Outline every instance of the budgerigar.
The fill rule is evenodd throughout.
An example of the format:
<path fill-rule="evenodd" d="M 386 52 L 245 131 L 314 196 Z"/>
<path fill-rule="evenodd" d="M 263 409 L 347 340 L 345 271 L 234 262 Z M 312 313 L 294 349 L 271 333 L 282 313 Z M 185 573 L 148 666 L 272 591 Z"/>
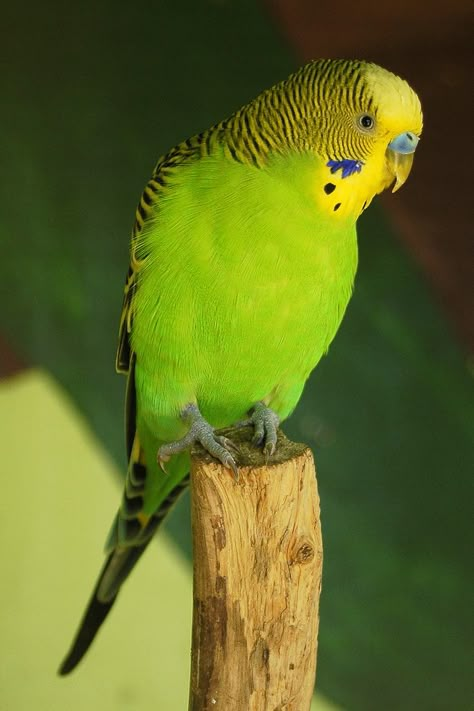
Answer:
<path fill-rule="evenodd" d="M 255 443 L 272 456 L 278 424 L 293 412 L 308 377 L 329 346 L 341 322 L 352 291 L 357 263 L 356 220 L 376 194 L 391 186 L 396 190 L 406 181 L 423 125 L 419 98 L 404 80 L 370 62 L 343 60 L 320 60 L 311 62 L 215 126 L 179 144 L 160 159 L 138 205 L 131 243 L 131 261 L 126 283 L 116 368 L 128 375 L 126 428 L 129 462 L 123 498 L 106 545 L 107 557 L 75 640 L 59 671 L 68 674 L 83 656 L 116 599 L 121 586 L 171 506 L 188 483 L 189 448 L 196 439 L 235 474 L 239 462 L 231 443 L 214 430 L 250 418 L 255 428 Z"/>

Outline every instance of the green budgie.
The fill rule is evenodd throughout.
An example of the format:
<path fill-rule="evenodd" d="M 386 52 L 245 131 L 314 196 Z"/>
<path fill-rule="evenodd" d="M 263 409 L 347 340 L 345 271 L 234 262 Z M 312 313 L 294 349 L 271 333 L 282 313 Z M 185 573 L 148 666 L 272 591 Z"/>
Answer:
<path fill-rule="evenodd" d="M 131 243 L 131 263 L 126 283 L 116 369 L 128 374 L 126 431 L 129 462 L 123 498 L 106 545 L 107 557 L 75 640 L 59 671 L 67 675 L 84 655 L 116 599 L 121 586 L 174 502 L 188 483 L 190 445 L 198 441 L 236 475 L 238 461 L 232 443 L 214 431 L 249 418 L 255 429 L 254 441 L 270 458 L 275 449 L 278 425 L 295 409 L 307 378 L 329 346 L 341 322 L 352 291 L 357 264 L 356 220 L 376 194 L 391 186 L 396 190 L 407 180 L 423 124 L 419 98 L 404 80 L 371 63 L 346 60 L 319 60 L 310 63 L 262 94 L 224 121 L 178 145 L 160 159 L 138 205 Z"/>

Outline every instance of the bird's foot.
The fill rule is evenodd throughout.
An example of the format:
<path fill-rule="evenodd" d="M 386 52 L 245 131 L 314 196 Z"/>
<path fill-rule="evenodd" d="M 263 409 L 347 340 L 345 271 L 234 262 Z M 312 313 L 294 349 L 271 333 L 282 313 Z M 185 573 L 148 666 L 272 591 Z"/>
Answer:
<path fill-rule="evenodd" d="M 215 434 L 214 428 L 207 422 L 201 414 L 196 404 L 192 403 L 184 408 L 181 414 L 182 419 L 190 424 L 190 428 L 186 435 L 181 439 L 164 445 L 159 448 L 157 455 L 157 462 L 166 473 L 165 464 L 173 455 L 187 450 L 198 441 L 206 451 L 218 460 L 225 466 L 231 469 L 236 479 L 238 479 L 238 470 L 236 462 L 233 455 L 237 452 L 235 445 L 226 437 Z"/>
<path fill-rule="evenodd" d="M 257 402 L 249 419 L 239 422 L 237 426 L 246 426 L 250 425 L 254 427 L 254 435 L 252 439 L 253 444 L 258 447 L 263 444 L 263 451 L 267 459 L 274 454 L 277 442 L 277 433 L 280 422 L 279 416 L 262 402 Z"/>

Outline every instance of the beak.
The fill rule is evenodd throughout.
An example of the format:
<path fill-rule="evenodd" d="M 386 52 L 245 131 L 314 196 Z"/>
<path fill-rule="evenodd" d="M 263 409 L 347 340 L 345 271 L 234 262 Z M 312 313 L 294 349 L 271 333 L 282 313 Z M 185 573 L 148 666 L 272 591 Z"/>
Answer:
<path fill-rule="evenodd" d="M 410 173 L 412 167 L 414 154 L 419 140 L 417 136 L 411 132 L 406 132 L 397 136 L 388 146 L 386 153 L 386 159 L 388 168 L 395 180 L 392 192 L 396 192 L 406 181 Z"/>

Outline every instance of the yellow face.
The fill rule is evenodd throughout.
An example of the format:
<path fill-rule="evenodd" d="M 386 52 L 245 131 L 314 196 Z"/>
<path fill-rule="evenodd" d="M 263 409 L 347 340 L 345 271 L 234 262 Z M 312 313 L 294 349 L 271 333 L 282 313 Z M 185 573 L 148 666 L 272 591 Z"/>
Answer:
<path fill-rule="evenodd" d="M 398 190 L 406 180 L 410 172 L 416 147 L 422 131 L 423 120 L 421 106 L 418 96 L 405 81 L 393 74 L 375 65 L 368 65 L 366 72 L 367 85 L 371 88 L 373 110 L 359 119 L 359 124 L 366 123 L 368 128 L 359 125 L 359 130 L 367 132 L 367 138 L 372 142 L 370 163 L 374 162 L 374 169 L 380 166 L 381 171 L 379 188 L 375 192 L 380 192 L 394 182 L 393 191 Z"/>
<path fill-rule="evenodd" d="M 346 87 L 346 95 L 351 99 L 332 108 L 334 118 L 332 151 L 336 158 L 328 161 L 323 189 L 328 192 L 320 198 L 327 211 L 338 212 L 338 217 L 351 216 L 356 217 L 368 206 L 375 195 L 392 185 L 394 191 L 399 189 L 410 173 L 414 154 L 422 129 L 422 114 L 420 102 L 416 94 L 405 81 L 377 65 L 366 64 L 362 72 L 363 84 L 356 92 L 350 87 Z"/>

